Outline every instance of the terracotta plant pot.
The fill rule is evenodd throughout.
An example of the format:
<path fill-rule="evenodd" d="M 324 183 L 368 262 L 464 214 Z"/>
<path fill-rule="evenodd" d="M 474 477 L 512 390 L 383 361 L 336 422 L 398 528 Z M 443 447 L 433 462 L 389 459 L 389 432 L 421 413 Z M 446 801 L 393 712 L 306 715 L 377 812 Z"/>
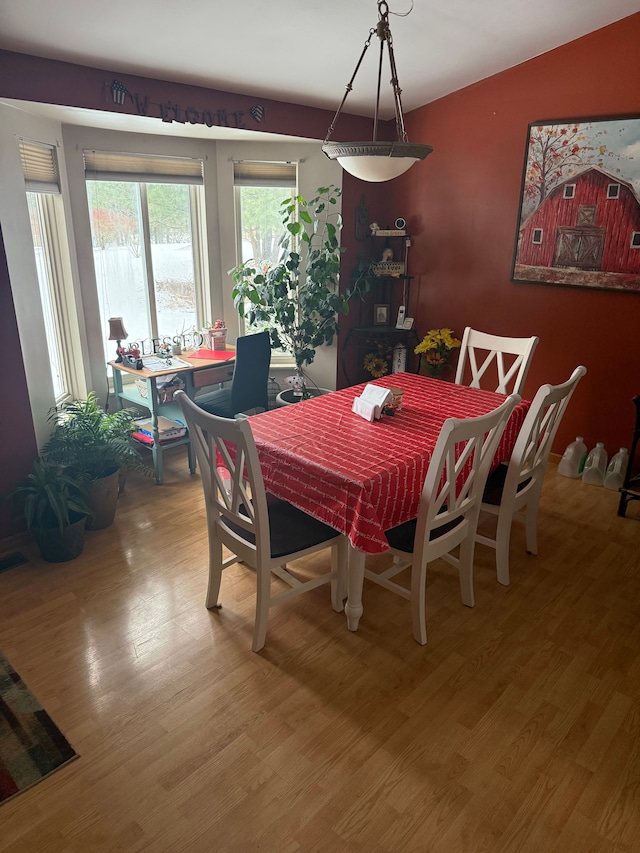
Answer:
<path fill-rule="evenodd" d="M 87 522 L 87 529 L 93 530 L 102 529 L 109 526 L 113 523 L 116 511 L 119 492 L 119 481 L 120 471 L 117 467 L 112 473 L 97 480 L 92 481 L 89 487 L 89 502 L 94 514 L 93 519 Z"/>

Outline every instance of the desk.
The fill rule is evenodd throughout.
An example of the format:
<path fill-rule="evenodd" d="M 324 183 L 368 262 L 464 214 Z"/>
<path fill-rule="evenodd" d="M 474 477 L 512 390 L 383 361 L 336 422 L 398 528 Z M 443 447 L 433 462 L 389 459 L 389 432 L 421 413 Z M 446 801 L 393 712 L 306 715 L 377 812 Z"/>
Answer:
<path fill-rule="evenodd" d="M 351 412 L 353 398 L 361 393 L 366 383 L 251 417 L 250 421 L 267 489 L 348 536 L 350 544 L 349 571 L 349 593 L 346 609 L 349 630 L 356 630 L 362 611 L 362 589 L 366 554 L 382 553 L 388 549 L 385 531 L 417 516 L 420 496 L 430 459 L 443 423 L 449 417 L 472 417 L 490 412 L 504 401 L 504 395 L 402 372 L 376 380 L 375 385 L 403 388 L 403 410 L 372 424 Z M 529 401 L 522 401 L 515 409 L 500 442 L 495 459 L 496 465 L 509 458 L 529 406 Z"/>
<path fill-rule="evenodd" d="M 156 482 L 161 485 L 163 478 L 163 466 L 162 457 L 163 451 L 176 445 L 186 445 L 190 472 L 195 473 L 196 462 L 189 436 L 161 444 L 158 433 L 158 414 L 174 420 L 184 419 L 179 405 L 175 403 L 160 403 L 158 399 L 157 378 L 179 373 L 184 380 L 186 394 L 193 400 L 197 390 L 210 385 L 222 383 L 232 379 L 235 362 L 233 358 L 226 360 L 194 357 L 193 352 L 186 352 L 177 358 L 187 363 L 186 368 L 168 364 L 166 370 L 152 371 L 147 369 L 137 370 L 125 366 L 121 363 L 113 361 L 108 363 L 113 369 L 114 393 L 122 409 L 124 400 L 146 408 L 150 410 L 154 441 L 151 447 Z M 135 383 L 123 385 L 123 374 L 128 374 L 146 382 L 146 395 L 141 394 Z M 226 352 L 236 353 L 232 347 L 227 347 Z"/>

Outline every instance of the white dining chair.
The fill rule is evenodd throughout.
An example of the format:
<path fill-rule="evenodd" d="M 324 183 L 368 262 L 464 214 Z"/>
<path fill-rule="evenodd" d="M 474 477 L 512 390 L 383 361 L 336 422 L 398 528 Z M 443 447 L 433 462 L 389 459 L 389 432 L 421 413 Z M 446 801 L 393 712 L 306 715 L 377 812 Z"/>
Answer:
<path fill-rule="evenodd" d="M 257 580 L 256 612 L 252 648 L 256 652 L 264 647 L 270 608 L 321 585 L 331 583 L 331 604 L 338 613 L 343 609 L 341 591 L 345 588 L 348 547 L 347 539 L 334 529 L 288 503 L 266 492 L 249 418 L 228 419 L 207 413 L 189 399 L 185 392 L 177 392 L 176 399 L 180 403 L 196 453 L 204 492 L 209 545 L 209 581 L 206 599 L 206 608 L 217 608 L 223 570 L 236 562 L 243 562 L 256 571 Z M 328 547 L 332 549 L 331 570 L 302 581 L 286 564 Z M 272 590 L 272 575 L 285 582 L 289 588 L 276 592 Z M 223 545 L 232 553 L 223 560 Z"/>
<path fill-rule="evenodd" d="M 485 387 L 490 390 L 505 394 L 514 393 L 521 394 L 535 349 L 539 341 L 537 336 L 526 338 L 503 337 L 475 330 L 466 326 L 462 339 L 456 373 L 455 382 L 477 388 Z M 491 367 L 491 384 L 488 375 L 483 386 L 480 382 Z M 465 381 L 465 376 L 470 373 L 470 381 Z"/>
<path fill-rule="evenodd" d="M 500 439 L 513 409 L 521 399 L 519 395 L 510 395 L 499 407 L 485 415 L 467 419 L 448 418 L 443 425 L 430 461 L 421 495 L 417 518 L 385 532 L 390 550 L 401 559 L 379 574 L 365 568 L 365 577 L 411 601 L 411 607 L 414 639 L 421 644 L 427 643 L 425 604 L 427 565 L 438 557 L 458 567 L 462 602 L 471 608 L 475 604 L 473 584 L 473 561 L 476 527 L 483 488 Z M 392 579 L 406 568 L 411 565 L 411 582 L 409 590 Z M 458 558 L 449 553 L 460 545 Z"/>
<path fill-rule="evenodd" d="M 563 416 L 578 383 L 587 370 L 584 366 L 578 366 L 567 381 L 557 386 L 543 385 L 536 394 L 521 428 L 509 462 L 501 464 L 488 478 L 482 499 L 480 523 L 490 516 L 497 516 L 495 536 L 476 534 L 476 542 L 495 548 L 498 581 L 506 586 L 510 583 L 509 562 L 510 538 L 513 519 L 526 523 L 526 545 L 528 553 L 537 554 L 537 518 L 544 477 L 553 441 Z"/>

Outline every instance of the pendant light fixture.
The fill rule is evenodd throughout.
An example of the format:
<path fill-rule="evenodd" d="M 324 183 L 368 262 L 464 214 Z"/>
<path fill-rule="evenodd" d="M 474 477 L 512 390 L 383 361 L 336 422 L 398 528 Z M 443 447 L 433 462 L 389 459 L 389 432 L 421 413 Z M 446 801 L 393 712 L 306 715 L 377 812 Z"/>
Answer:
<path fill-rule="evenodd" d="M 339 107 L 329 128 L 322 147 L 323 152 L 330 159 L 337 159 L 342 168 L 359 179 L 370 182 L 380 182 L 389 180 L 406 172 L 414 163 L 424 159 L 433 150 L 431 146 L 424 144 L 413 144 L 409 142 L 405 128 L 392 39 L 388 20 L 389 8 L 385 0 L 378 0 L 378 25 L 369 31 L 369 35 Z M 374 34 L 378 36 L 380 43 L 377 87 L 372 142 L 348 142 L 342 143 L 329 141 L 358 71 Z M 378 118 L 383 57 L 385 43 L 388 52 L 395 111 L 397 141 L 377 141 Z"/>

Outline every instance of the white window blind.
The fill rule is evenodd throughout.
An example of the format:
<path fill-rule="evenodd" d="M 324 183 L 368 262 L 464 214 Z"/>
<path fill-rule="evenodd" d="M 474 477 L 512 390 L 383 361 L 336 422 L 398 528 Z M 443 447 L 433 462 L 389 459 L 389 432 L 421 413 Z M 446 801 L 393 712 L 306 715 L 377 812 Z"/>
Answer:
<path fill-rule="evenodd" d="M 297 186 L 297 164 L 288 162 L 266 162 L 234 161 L 234 185 L 239 186 L 248 186 L 281 187 L 290 188 Z"/>
<path fill-rule="evenodd" d="M 201 159 L 193 158 L 140 154 L 105 152 L 90 150 L 83 150 L 86 180 L 103 181 L 133 181 L 141 183 L 180 183 L 196 185 L 203 185 L 203 163 Z"/>
<path fill-rule="evenodd" d="M 27 192 L 53 193 L 60 194 L 60 184 L 56 150 L 54 146 L 21 138 L 19 145 L 22 168 Z"/>

